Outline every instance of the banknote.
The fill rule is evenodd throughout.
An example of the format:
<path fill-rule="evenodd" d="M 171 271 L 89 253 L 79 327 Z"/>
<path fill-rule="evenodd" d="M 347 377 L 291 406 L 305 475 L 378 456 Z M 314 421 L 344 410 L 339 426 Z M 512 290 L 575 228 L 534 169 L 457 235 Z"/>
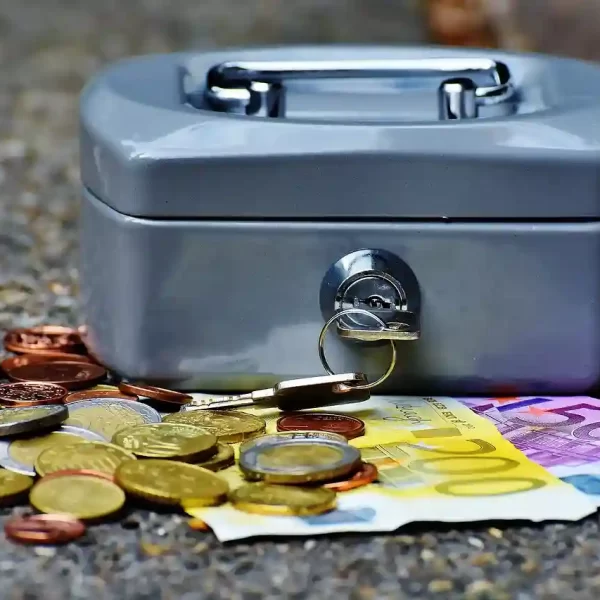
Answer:
<path fill-rule="evenodd" d="M 591 496 L 600 507 L 600 400 L 588 396 L 566 397 L 536 397 L 488 398 L 473 398 L 461 400 L 464 404 L 493 424 L 504 437 L 518 448 L 531 460 L 544 467 L 559 478 Z"/>
<path fill-rule="evenodd" d="M 483 437 L 497 434 L 496 428 L 485 419 L 481 418 L 457 399 L 448 397 L 413 397 L 388 396 L 384 397 L 374 397 L 364 402 L 331 407 L 328 411 L 357 417 L 365 422 L 365 435 L 354 439 L 350 442 L 358 448 L 388 443 L 443 438 L 462 437 L 466 435 L 476 435 Z M 267 421 L 267 433 L 276 432 L 276 421 L 283 414 L 276 408 L 263 409 L 249 408 L 244 411 L 259 415 Z M 312 409 L 314 413 L 324 409 Z"/>
<path fill-rule="evenodd" d="M 338 508 L 326 514 L 307 517 L 277 517 L 245 514 L 228 504 L 218 507 L 194 509 L 191 514 L 207 522 L 221 541 L 260 536 L 289 535 L 316 535 L 336 532 L 393 531 L 410 522 L 430 521 L 453 522 L 512 519 L 536 521 L 551 520 L 577 520 L 596 511 L 596 506 L 586 495 L 533 462 L 500 435 L 492 423 L 452 398 L 382 397 L 361 404 L 335 407 L 335 411 L 359 416 L 366 424 L 366 436 L 350 441 L 360 448 L 363 459 L 378 465 L 379 482 L 352 491 L 338 494 Z M 218 473 L 225 477 L 233 489 L 245 481 L 236 465 Z M 274 430 L 278 411 L 267 415 L 268 429 Z"/>

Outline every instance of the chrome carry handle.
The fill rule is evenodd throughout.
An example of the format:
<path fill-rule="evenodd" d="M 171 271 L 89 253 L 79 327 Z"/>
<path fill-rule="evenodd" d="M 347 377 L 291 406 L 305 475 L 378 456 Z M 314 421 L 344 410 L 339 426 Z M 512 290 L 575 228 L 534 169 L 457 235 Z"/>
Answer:
<path fill-rule="evenodd" d="M 439 120 L 477 118 L 479 106 L 499 103 L 507 100 L 515 93 L 508 67 L 502 62 L 484 58 L 435 58 L 429 59 L 323 61 L 229 61 L 216 65 L 209 70 L 206 81 L 205 99 L 216 110 L 232 113 L 280 118 L 285 117 L 286 80 L 391 78 L 442 78 L 438 90 Z"/>

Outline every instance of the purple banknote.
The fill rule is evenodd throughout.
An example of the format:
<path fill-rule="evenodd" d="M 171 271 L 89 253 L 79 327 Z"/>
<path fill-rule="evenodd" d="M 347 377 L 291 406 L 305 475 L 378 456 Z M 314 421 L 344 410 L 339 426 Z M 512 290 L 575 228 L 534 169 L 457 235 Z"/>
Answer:
<path fill-rule="evenodd" d="M 481 398 L 460 399 L 470 408 L 493 423 L 503 436 L 535 462 L 546 468 L 555 475 L 594 497 L 600 506 L 600 400 L 589 397 L 541 397 Z"/>

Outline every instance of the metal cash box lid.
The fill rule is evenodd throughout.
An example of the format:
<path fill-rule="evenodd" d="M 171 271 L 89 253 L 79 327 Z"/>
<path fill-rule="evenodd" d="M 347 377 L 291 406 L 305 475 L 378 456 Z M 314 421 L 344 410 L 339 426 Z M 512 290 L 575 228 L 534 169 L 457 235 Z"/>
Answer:
<path fill-rule="evenodd" d="M 526 219 L 595 218 L 600 214 L 597 171 L 600 160 L 600 67 L 572 59 L 469 49 L 338 46 L 311 46 L 154 55 L 122 61 L 97 76 L 85 89 L 81 103 L 81 167 L 84 187 L 119 213 L 147 218 L 398 219 Z"/>

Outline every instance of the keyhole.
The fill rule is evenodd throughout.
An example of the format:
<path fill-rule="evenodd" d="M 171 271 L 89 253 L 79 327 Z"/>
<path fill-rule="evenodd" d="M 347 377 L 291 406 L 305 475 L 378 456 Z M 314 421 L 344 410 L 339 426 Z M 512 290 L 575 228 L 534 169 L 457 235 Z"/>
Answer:
<path fill-rule="evenodd" d="M 376 295 L 371 295 L 364 301 L 370 308 L 379 309 L 391 309 L 392 303 L 380 296 Z"/>

